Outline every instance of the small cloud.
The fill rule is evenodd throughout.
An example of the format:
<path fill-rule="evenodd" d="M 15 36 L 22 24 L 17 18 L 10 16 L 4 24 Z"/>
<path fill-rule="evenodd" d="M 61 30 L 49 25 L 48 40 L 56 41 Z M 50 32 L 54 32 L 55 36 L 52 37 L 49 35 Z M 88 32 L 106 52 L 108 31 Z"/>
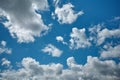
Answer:
<path fill-rule="evenodd" d="M 65 42 L 62 36 L 56 36 L 56 40 L 59 42 L 61 42 L 66 45 L 67 45 L 67 42 Z"/>
<path fill-rule="evenodd" d="M 4 53 L 11 54 L 12 50 L 11 49 L 6 47 L 7 43 L 6 41 L 1 41 L 0 48 L 0 54 Z"/>
<path fill-rule="evenodd" d="M 2 64 L 0 65 L 10 67 L 11 63 L 10 61 L 5 58 L 2 58 Z"/>
<path fill-rule="evenodd" d="M 49 44 L 43 49 L 41 50 L 46 53 L 47 53 L 52 56 L 55 57 L 60 57 L 62 53 L 63 52 L 51 44 Z"/>

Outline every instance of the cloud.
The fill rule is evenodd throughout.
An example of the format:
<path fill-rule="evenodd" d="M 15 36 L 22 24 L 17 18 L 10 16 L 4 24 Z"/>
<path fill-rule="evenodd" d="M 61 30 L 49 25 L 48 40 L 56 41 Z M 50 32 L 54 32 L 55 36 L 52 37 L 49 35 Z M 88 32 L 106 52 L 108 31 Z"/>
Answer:
<path fill-rule="evenodd" d="M 70 24 L 74 22 L 75 20 L 76 22 L 77 17 L 82 15 L 85 13 L 83 11 L 79 11 L 77 14 L 72 8 L 74 8 L 74 6 L 70 3 L 63 5 L 61 8 L 57 6 L 55 9 L 55 10 L 54 14 L 52 14 L 54 18 L 54 15 L 56 15 L 58 19 L 58 22 L 61 24 Z"/>
<path fill-rule="evenodd" d="M 6 41 L 1 41 L 0 48 L 0 54 L 4 53 L 11 54 L 12 50 L 11 49 L 6 47 L 6 43 L 7 45 Z"/>
<path fill-rule="evenodd" d="M 102 28 L 104 29 L 101 28 L 105 26 L 103 24 L 99 24 L 97 25 L 96 25 L 91 28 L 89 28 L 90 33 L 92 34 L 91 38 L 98 44 L 96 45 L 100 45 L 105 42 L 106 39 L 111 38 L 120 38 L 119 32 L 120 34 L 120 29 L 113 29 L 111 30 L 106 28 Z"/>
<path fill-rule="evenodd" d="M 85 30 L 86 32 L 85 28 L 81 29 L 75 28 L 76 27 L 72 28 L 72 31 L 70 35 L 71 39 L 70 40 L 70 48 L 73 49 L 85 48 L 90 46 L 91 44 L 89 41 L 89 40 L 86 35 Z"/>
<path fill-rule="evenodd" d="M 52 44 L 48 44 L 43 50 L 42 48 L 42 51 L 49 54 L 50 55 L 54 57 L 60 57 L 62 53 L 62 51 L 57 48 L 53 45 Z"/>
<path fill-rule="evenodd" d="M 0 13 L 2 14 L 4 14 L 0 16 L 4 16 L 3 15 L 9 20 L 3 23 L 5 27 L 9 30 L 10 33 L 13 38 L 17 38 L 19 43 L 26 42 L 24 43 L 33 42 L 35 39 L 35 37 L 39 37 L 45 34 L 46 33 L 42 34 L 42 33 L 47 31 L 49 29 L 44 23 L 42 19 L 42 16 L 34 11 L 36 10 L 34 9 L 41 10 L 47 10 L 49 6 L 48 7 L 48 3 L 47 0 L 28 0 L 30 1 L 22 0 L 23 1 L 19 0 L 11 0 L 13 1 L 7 0 L 0 0 Z"/>
<path fill-rule="evenodd" d="M 67 42 L 65 42 L 62 36 L 56 36 L 56 40 L 59 42 L 61 42 L 66 45 L 67 45 Z"/>
<path fill-rule="evenodd" d="M 110 45 L 105 45 L 104 48 L 105 46 L 105 50 L 102 50 L 101 53 L 101 58 L 119 58 L 120 56 L 120 45 L 115 46 L 113 47 Z"/>
<path fill-rule="evenodd" d="M 4 66 L 4 65 L 8 67 L 10 67 L 11 63 L 10 61 L 5 58 L 2 58 L 2 64 L 0 65 Z"/>
<path fill-rule="evenodd" d="M 61 0 L 53 0 L 53 3 L 55 7 L 57 7 L 60 1 Z"/>
<path fill-rule="evenodd" d="M 34 59 L 29 57 L 25 58 L 21 61 L 21 67 L 18 69 L 17 70 L 13 69 L 3 70 L 5 71 L 0 72 L 0 79 L 5 80 L 119 80 L 120 78 L 119 73 L 120 75 L 120 63 L 116 64 L 115 62 L 111 60 L 107 60 L 103 61 L 96 57 L 88 56 L 87 59 L 87 63 L 83 65 L 79 64 L 77 64 L 74 58 L 75 57 L 70 57 L 67 59 L 68 69 L 64 69 L 62 64 L 56 63 L 58 64 L 53 63 L 44 65 L 40 64 L 39 62 Z"/>

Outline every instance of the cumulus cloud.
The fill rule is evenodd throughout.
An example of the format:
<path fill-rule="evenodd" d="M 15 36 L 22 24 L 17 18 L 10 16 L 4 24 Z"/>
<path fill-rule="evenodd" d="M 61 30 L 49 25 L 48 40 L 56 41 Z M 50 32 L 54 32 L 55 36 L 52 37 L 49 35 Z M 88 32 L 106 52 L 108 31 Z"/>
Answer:
<path fill-rule="evenodd" d="M 106 45 L 104 46 L 105 50 L 101 51 L 101 58 L 116 58 L 120 57 L 120 45 L 114 46 L 114 47 L 110 45 Z"/>
<path fill-rule="evenodd" d="M 48 28 L 44 23 L 42 19 L 42 16 L 34 11 L 37 10 L 44 10 L 48 9 L 48 4 L 47 0 L 28 0 L 30 1 L 22 0 L 11 0 L 13 1 L 7 0 L 0 0 L 0 13 L 3 15 L 0 15 L 1 16 L 7 16 L 5 17 L 9 20 L 3 23 L 5 27 L 9 30 L 10 33 L 13 38 L 17 38 L 20 43 L 24 42 L 29 43 L 27 42 L 32 42 L 36 39 L 33 37 L 38 37 L 44 34 L 42 34 L 42 33 L 47 31 L 48 29 Z"/>
<path fill-rule="evenodd" d="M 101 24 L 96 25 L 94 27 L 90 28 L 89 29 L 90 33 L 91 31 L 92 36 L 90 37 L 98 44 L 96 45 L 100 45 L 105 42 L 106 39 L 111 38 L 120 38 L 119 32 L 120 34 L 120 29 L 112 29 L 112 30 L 105 28 L 102 27 L 105 25 Z"/>
<path fill-rule="evenodd" d="M 60 57 L 62 53 L 62 51 L 54 46 L 55 45 L 49 44 L 43 49 L 41 50 L 46 53 L 47 53 L 52 56 L 55 57 Z"/>
<path fill-rule="evenodd" d="M 0 54 L 4 53 L 11 54 L 12 50 L 11 49 L 6 47 L 7 42 L 5 41 L 1 41 L 0 48 Z"/>
<path fill-rule="evenodd" d="M 64 69 L 62 64 L 55 64 L 55 63 L 44 65 L 40 64 L 39 62 L 34 59 L 29 57 L 25 58 L 24 57 L 21 63 L 22 67 L 18 68 L 20 69 L 14 70 L 16 69 L 5 70 L 1 72 L 0 73 L 0 79 L 5 80 L 119 80 L 120 78 L 119 73 L 120 75 L 120 63 L 116 64 L 114 61 L 110 60 L 102 61 L 96 57 L 88 56 L 87 61 L 87 63 L 83 65 L 79 64 L 77 64 L 74 58 L 75 57 L 70 57 L 67 59 L 68 69 Z"/>
<path fill-rule="evenodd" d="M 65 42 L 63 37 L 61 36 L 56 36 L 56 40 L 59 42 L 61 42 L 66 45 L 67 45 L 67 42 Z"/>
<path fill-rule="evenodd" d="M 54 14 L 52 14 L 53 16 L 56 15 L 58 19 L 58 22 L 62 24 L 70 24 L 74 22 L 74 20 L 75 22 L 79 15 L 80 16 L 84 14 L 84 12 L 82 11 L 80 11 L 77 13 L 73 10 L 74 6 L 70 3 L 66 4 L 61 7 L 57 7 L 59 6 L 56 7 Z"/>
<path fill-rule="evenodd" d="M 72 28 L 72 31 L 70 35 L 71 39 L 70 40 L 70 48 L 73 49 L 84 48 L 90 46 L 91 44 L 89 41 L 89 40 L 86 35 L 85 30 L 86 32 L 85 28 L 81 29 L 76 28 Z"/>

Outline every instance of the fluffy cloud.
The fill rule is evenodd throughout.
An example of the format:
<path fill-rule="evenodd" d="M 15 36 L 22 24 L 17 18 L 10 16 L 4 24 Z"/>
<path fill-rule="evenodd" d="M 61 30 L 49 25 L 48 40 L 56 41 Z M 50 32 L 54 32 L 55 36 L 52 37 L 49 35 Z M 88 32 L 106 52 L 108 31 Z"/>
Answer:
<path fill-rule="evenodd" d="M 58 63 L 58 64 L 53 63 L 51 64 L 43 65 L 39 63 L 39 62 L 32 58 L 28 57 L 23 59 L 21 63 L 22 67 L 20 67 L 20 68 L 16 70 L 12 69 L 8 70 L 3 70 L 5 71 L 0 72 L 0 79 L 5 80 L 119 80 L 120 78 L 119 73 L 120 75 L 120 63 L 116 64 L 114 61 L 110 60 L 102 61 L 96 57 L 94 57 L 88 56 L 87 61 L 87 62 L 85 65 L 81 65 L 76 63 L 74 57 L 70 57 L 67 59 L 67 63 L 69 68 L 67 69 L 63 69 L 63 65 Z"/>
<path fill-rule="evenodd" d="M 63 44 L 67 45 L 66 41 L 65 43 L 63 37 L 61 36 L 57 36 L 56 39 L 58 42 L 62 42 Z"/>
<path fill-rule="evenodd" d="M 20 43 L 24 42 L 28 43 L 29 42 L 33 42 L 35 40 L 34 37 L 38 37 L 44 34 L 42 34 L 42 33 L 47 31 L 48 29 L 48 28 L 44 23 L 42 19 L 42 16 L 41 15 L 36 13 L 35 10 L 36 9 L 42 10 L 46 10 L 48 8 L 48 4 L 47 0 L 28 0 L 30 1 L 22 0 L 11 0 L 13 1 L 7 0 L 0 0 L 0 13 L 3 15 L 0 15 L 1 16 L 7 16 L 5 17 L 9 20 L 3 23 L 6 28 L 8 29 L 10 33 L 13 38 L 17 38 Z"/>
<path fill-rule="evenodd" d="M 91 37 L 97 44 L 98 45 L 102 45 L 100 44 L 104 43 L 107 38 L 120 38 L 119 32 L 120 34 L 120 29 L 116 29 L 110 30 L 106 28 L 102 28 L 104 29 L 101 28 L 105 26 L 103 24 L 99 24 L 97 25 L 93 26 L 95 27 L 89 28 L 90 33 L 91 31 L 92 36 Z"/>
<path fill-rule="evenodd" d="M 70 48 L 73 49 L 84 48 L 90 46 L 91 44 L 89 41 L 89 40 L 86 35 L 85 30 L 86 32 L 85 28 L 81 29 L 76 28 L 72 28 L 72 31 L 70 35 L 71 39 L 70 40 Z"/>
<path fill-rule="evenodd" d="M 120 45 L 115 46 L 113 47 L 109 45 L 105 45 L 104 48 L 106 49 L 101 52 L 101 57 L 104 58 L 113 58 L 120 57 Z"/>
<path fill-rule="evenodd" d="M 0 54 L 4 53 L 11 54 L 12 50 L 11 49 L 6 47 L 6 43 L 7 45 L 6 41 L 1 41 L 0 48 Z"/>
<path fill-rule="evenodd" d="M 55 10 L 54 16 L 55 15 L 56 15 L 58 19 L 58 22 L 62 24 L 70 24 L 74 22 L 77 18 L 79 16 L 84 14 L 84 12 L 83 11 L 79 11 L 77 14 L 72 8 L 74 8 L 74 6 L 70 3 L 67 4 L 63 5 L 61 8 L 57 6 Z M 53 14 L 52 13 L 52 15 L 53 15 Z"/>
<path fill-rule="evenodd" d="M 50 54 L 48 55 L 52 55 L 54 57 L 60 57 L 62 53 L 63 52 L 51 44 L 49 44 L 43 49 L 42 50 L 43 52 L 48 53 Z"/>

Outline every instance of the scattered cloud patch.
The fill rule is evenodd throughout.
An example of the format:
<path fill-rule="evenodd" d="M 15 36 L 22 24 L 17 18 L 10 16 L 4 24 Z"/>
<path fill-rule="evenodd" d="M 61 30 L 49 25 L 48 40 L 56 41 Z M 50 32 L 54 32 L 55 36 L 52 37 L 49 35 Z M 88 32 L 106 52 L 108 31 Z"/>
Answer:
<path fill-rule="evenodd" d="M 5 41 L 1 41 L 0 48 L 0 54 L 4 53 L 11 54 L 12 50 L 9 48 L 7 48 L 6 44 L 7 46 L 7 42 Z"/>
<path fill-rule="evenodd" d="M 56 39 L 58 42 L 62 42 L 63 44 L 67 45 L 67 42 L 65 42 L 62 36 L 57 36 Z"/>
<path fill-rule="evenodd" d="M 2 64 L 0 65 L 10 67 L 11 63 L 10 61 L 5 58 L 2 58 L 1 62 L 2 60 Z"/>
<path fill-rule="evenodd" d="M 70 24 L 74 22 L 74 20 L 75 22 L 79 15 L 80 16 L 84 14 L 84 12 L 82 11 L 80 11 L 77 13 L 73 10 L 74 6 L 70 3 L 63 5 L 61 8 L 57 6 L 55 10 L 54 15 L 52 12 L 53 18 L 55 14 L 56 15 L 58 19 L 58 22 L 61 24 Z"/>
<path fill-rule="evenodd" d="M 9 21 L 7 21 L 3 23 L 5 27 L 9 30 L 10 33 L 13 38 L 17 38 L 19 43 L 23 43 L 21 42 L 27 43 L 36 41 L 35 40 L 34 36 L 35 37 L 39 37 L 43 35 L 46 33 L 43 34 L 44 31 L 45 33 L 49 29 L 44 23 L 42 19 L 42 16 L 34 11 L 37 9 L 38 10 L 46 10 L 48 8 L 48 4 L 47 0 L 28 0 L 30 1 L 22 0 L 23 1 L 15 0 L 11 0 L 13 1 L 7 0 L 3 1 L 1 0 L 0 3 L 0 8 L 1 14 L 4 14 L 8 20 Z"/>
<path fill-rule="evenodd" d="M 1 77 L 0 78 L 0 79 L 5 80 L 7 79 L 12 80 L 22 80 L 26 79 L 27 80 L 31 79 L 32 80 L 37 80 L 35 79 L 40 80 L 119 80 L 120 78 L 119 73 L 120 75 L 120 63 L 116 64 L 114 61 L 110 60 L 101 61 L 100 59 L 96 57 L 88 56 L 87 59 L 87 63 L 83 65 L 79 64 L 77 64 L 74 58 L 75 57 L 70 57 L 67 59 L 67 63 L 69 68 L 67 69 L 63 69 L 63 65 L 58 63 L 58 64 L 53 63 L 51 64 L 43 65 L 39 63 L 39 62 L 34 59 L 29 57 L 25 58 L 24 57 L 21 63 L 22 67 L 17 70 L 12 69 L 1 71 L 3 72 L 0 72 Z"/>
<path fill-rule="evenodd" d="M 87 30 L 85 28 L 81 29 L 75 28 L 76 27 L 72 28 L 72 31 L 70 35 L 71 39 L 70 40 L 70 48 L 73 49 L 85 48 L 90 46 L 92 44 L 88 41 L 90 40 L 87 38 L 85 31 Z"/>
<path fill-rule="evenodd" d="M 43 49 L 41 50 L 46 53 L 47 53 L 52 56 L 55 57 L 60 57 L 62 53 L 62 51 L 54 46 L 55 45 L 49 44 Z"/>

